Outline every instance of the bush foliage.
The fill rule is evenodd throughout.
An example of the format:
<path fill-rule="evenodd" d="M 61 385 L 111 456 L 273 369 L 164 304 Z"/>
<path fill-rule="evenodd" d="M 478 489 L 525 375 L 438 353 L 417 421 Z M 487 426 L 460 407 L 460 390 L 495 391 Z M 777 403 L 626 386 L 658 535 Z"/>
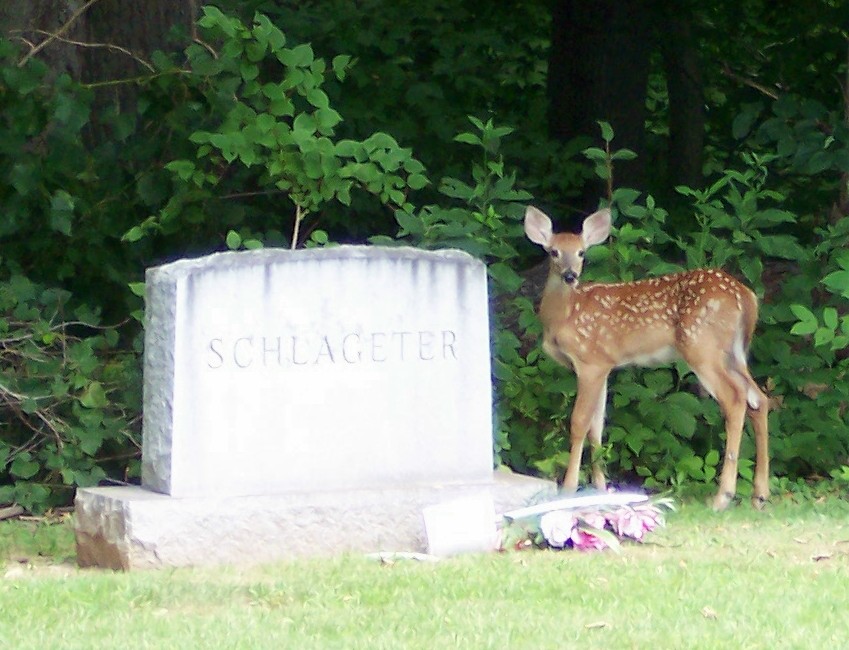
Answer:
<path fill-rule="evenodd" d="M 330 28 L 360 20 L 351 2 L 309 3 L 295 11 L 273 2 L 230 3 L 268 10 L 247 20 L 207 7 L 200 21 L 201 37 L 180 56 L 155 55 L 149 75 L 132 81 L 138 96 L 132 111 L 93 108 L 96 89 L 123 79 L 86 85 L 51 71 L 8 41 L 0 41 L 0 360 L 0 500 L 36 510 L 67 502 L 73 486 L 137 478 L 140 441 L 140 282 L 145 265 L 219 249 L 348 241 L 461 248 L 487 260 L 491 284 L 495 459 L 518 470 L 556 476 L 568 461 L 567 423 L 576 388 L 574 376 L 542 355 L 530 277 L 541 256 L 524 238 L 521 221 L 527 203 L 561 204 L 592 177 L 607 186 L 616 226 L 609 243 L 593 248 L 585 271 L 587 279 L 626 280 L 697 266 L 722 266 L 751 285 L 762 299 L 761 320 L 751 352 L 753 374 L 770 393 L 773 470 L 784 482 L 815 476 L 846 477 L 849 449 L 846 433 L 849 270 L 849 220 L 839 209 L 849 173 L 849 128 L 837 105 L 829 107 L 823 87 L 812 84 L 809 97 L 789 93 L 734 103 L 729 89 L 712 80 L 707 95 L 717 108 L 703 187 L 677 187 L 676 198 L 616 185 L 616 165 L 635 156 L 616 146 L 615 132 L 606 123 L 580 141 L 554 145 L 545 135 L 545 38 L 520 34 L 492 12 L 467 35 L 445 22 L 446 6 L 438 1 L 408 17 L 403 8 L 372 0 L 375 19 L 359 31 Z M 603 457 L 611 477 L 658 487 L 714 481 L 720 461 L 722 417 L 683 364 L 657 369 L 622 369 L 612 377 Z M 653 82 L 652 125 L 666 105 Z M 752 444 L 745 440 L 740 470 L 750 476 Z M 545 12 L 530 17 L 537 33 L 547 33 Z"/>
<path fill-rule="evenodd" d="M 99 326 L 95 315 L 84 306 L 74 308 L 69 305 L 70 294 L 63 290 L 41 286 L 20 275 L 14 275 L 0 285 L 0 405 L 5 429 L 0 440 L 0 466 L 5 480 L 0 488 L 0 503 L 15 502 L 30 510 L 66 503 L 75 486 L 97 485 L 111 469 L 113 473 L 136 472 L 131 466 L 140 446 L 139 425 L 141 379 L 134 355 L 118 348 L 118 334 L 115 328 Z"/>

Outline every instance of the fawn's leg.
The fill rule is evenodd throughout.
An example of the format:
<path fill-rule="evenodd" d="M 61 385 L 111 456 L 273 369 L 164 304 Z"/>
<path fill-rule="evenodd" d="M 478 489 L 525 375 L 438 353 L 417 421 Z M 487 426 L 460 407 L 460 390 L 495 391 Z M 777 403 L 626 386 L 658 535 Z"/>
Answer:
<path fill-rule="evenodd" d="M 605 387 L 606 379 L 610 369 L 575 364 L 575 369 L 578 379 L 578 391 L 570 422 L 570 441 L 571 445 L 569 463 L 563 484 L 564 491 L 573 492 L 577 490 L 583 445 L 597 411 L 601 394 Z"/>
<path fill-rule="evenodd" d="M 602 443 L 604 420 L 606 408 L 607 394 L 607 382 L 605 377 L 590 425 L 589 432 L 589 436 L 590 448 L 592 456 L 592 482 L 594 487 L 603 492 L 606 488 L 606 482 L 602 462 L 599 460 L 598 455 Z"/>
<path fill-rule="evenodd" d="M 769 462 L 768 439 L 768 410 L 769 404 L 767 395 L 761 390 L 746 369 L 745 376 L 749 387 L 747 395 L 747 414 L 752 424 L 756 448 L 756 460 L 752 500 L 754 506 L 759 509 L 764 506 L 769 497 Z"/>
<path fill-rule="evenodd" d="M 714 397 L 719 404 L 725 419 L 726 443 L 723 467 L 721 472 L 718 491 L 714 499 L 713 506 L 714 510 L 722 510 L 727 507 L 736 494 L 738 459 L 743 426 L 747 408 L 747 384 L 739 374 L 726 368 L 724 359 L 714 357 L 711 362 L 693 368 L 702 383 Z"/>

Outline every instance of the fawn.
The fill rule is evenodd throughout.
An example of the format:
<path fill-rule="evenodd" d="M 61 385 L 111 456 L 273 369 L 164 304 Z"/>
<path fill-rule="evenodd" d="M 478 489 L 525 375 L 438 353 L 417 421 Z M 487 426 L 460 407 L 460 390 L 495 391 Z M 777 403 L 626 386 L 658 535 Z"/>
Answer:
<path fill-rule="evenodd" d="M 749 373 L 746 357 L 757 319 L 757 298 L 751 290 L 721 270 L 699 269 L 634 282 L 579 284 L 585 250 L 608 239 L 612 214 L 605 208 L 584 219 L 581 235 L 554 232 L 550 218 L 530 205 L 525 212 L 524 229 L 529 240 L 543 247 L 550 257 L 550 269 L 538 311 L 543 328 L 543 350 L 557 362 L 574 369 L 578 382 L 577 395 L 570 422 L 570 460 L 563 482 L 564 491 L 576 491 L 584 441 L 588 434 L 592 450 L 601 445 L 606 403 L 608 374 L 615 368 L 629 365 L 654 366 L 682 357 L 720 407 L 725 418 L 726 446 L 719 488 L 712 505 L 716 511 L 726 508 L 736 494 L 738 453 L 746 414 L 751 420 L 755 432 L 756 453 L 753 504 L 760 509 L 769 497 L 768 399 Z M 605 477 L 599 461 L 592 459 L 592 483 L 598 489 L 605 490 Z"/>

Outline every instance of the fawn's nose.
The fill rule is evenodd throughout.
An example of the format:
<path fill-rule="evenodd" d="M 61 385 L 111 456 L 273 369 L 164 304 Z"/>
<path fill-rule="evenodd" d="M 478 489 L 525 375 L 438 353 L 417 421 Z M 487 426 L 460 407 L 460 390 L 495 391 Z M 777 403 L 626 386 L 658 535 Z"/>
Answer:
<path fill-rule="evenodd" d="M 577 273 L 571 269 L 566 269 L 562 274 L 563 281 L 569 285 L 573 284 L 577 281 L 578 277 Z"/>

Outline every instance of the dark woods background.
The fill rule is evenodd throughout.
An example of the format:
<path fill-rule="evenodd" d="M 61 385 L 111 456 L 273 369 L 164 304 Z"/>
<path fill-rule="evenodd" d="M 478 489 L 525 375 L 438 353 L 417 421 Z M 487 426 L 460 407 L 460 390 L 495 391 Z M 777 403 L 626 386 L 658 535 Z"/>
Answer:
<path fill-rule="evenodd" d="M 146 2 L 6 0 L 0 11 L 0 500 L 37 510 L 69 501 L 74 486 L 137 478 L 140 440 L 140 325 L 144 267 L 184 256 L 229 249 L 350 242 L 460 247 L 488 260 L 492 284 L 496 459 L 520 471 L 557 474 L 568 457 L 562 431 L 574 394 L 574 379 L 540 355 L 533 303 L 537 251 L 523 239 L 520 221 L 526 203 L 534 202 L 571 229 L 602 200 L 614 204 L 617 230 L 611 243 L 594 252 L 587 272 L 601 279 L 630 279 L 683 267 L 722 266 L 754 287 L 764 303 L 751 365 L 772 398 L 772 456 L 780 493 L 820 478 L 849 481 L 845 418 L 847 349 L 849 120 L 847 14 L 843 1 L 790 2 L 522 1 L 496 3 L 321 0 L 317 2 L 225 1 L 207 9 L 192 0 Z M 656 487 L 709 485 L 719 463 L 721 417 L 682 366 L 619 372 L 612 386 L 605 460 L 613 477 Z"/>

